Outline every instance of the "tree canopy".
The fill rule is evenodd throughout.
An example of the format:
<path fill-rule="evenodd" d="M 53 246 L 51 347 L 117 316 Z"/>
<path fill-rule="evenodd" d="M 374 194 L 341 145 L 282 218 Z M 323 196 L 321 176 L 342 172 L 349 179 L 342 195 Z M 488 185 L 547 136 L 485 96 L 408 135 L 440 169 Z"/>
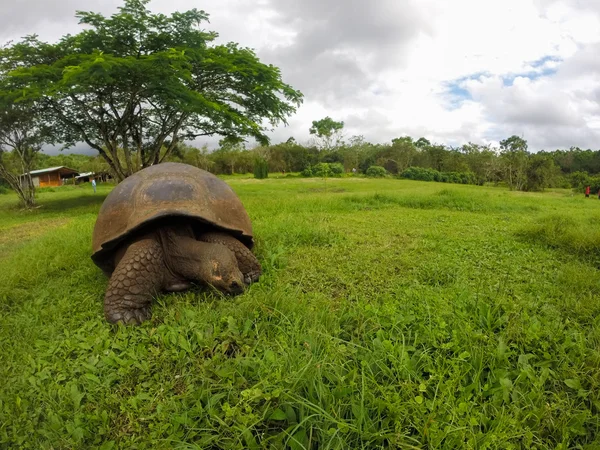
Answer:
<path fill-rule="evenodd" d="M 165 15 L 151 13 L 146 7 L 150 0 L 125 0 L 124 5 L 110 18 L 94 12 L 77 11 L 76 16 L 87 28 L 78 34 L 65 36 L 54 44 L 40 41 L 35 35 L 0 50 L 0 70 L 6 80 L 5 88 L 19 94 L 21 100 L 35 102 L 44 112 L 44 121 L 53 131 L 53 139 L 68 146 L 83 141 L 98 152 L 106 161 L 118 179 L 122 179 L 139 169 L 160 162 L 172 152 L 180 142 L 201 136 L 220 135 L 233 142 L 239 142 L 250 136 L 261 144 L 268 145 L 267 129 L 285 122 L 302 102 L 302 94 L 282 81 L 279 68 L 261 62 L 252 50 L 233 43 L 214 45 L 217 33 L 200 30 L 200 25 L 208 20 L 208 14 L 197 9 Z"/>
<path fill-rule="evenodd" d="M 336 121 L 328 116 L 320 120 L 313 121 L 309 131 L 310 134 L 315 135 L 322 140 L 324 147 L 328 149 L 339 143 L 341 137 L 340 134 L 344 127 L 344 121 Z"/>

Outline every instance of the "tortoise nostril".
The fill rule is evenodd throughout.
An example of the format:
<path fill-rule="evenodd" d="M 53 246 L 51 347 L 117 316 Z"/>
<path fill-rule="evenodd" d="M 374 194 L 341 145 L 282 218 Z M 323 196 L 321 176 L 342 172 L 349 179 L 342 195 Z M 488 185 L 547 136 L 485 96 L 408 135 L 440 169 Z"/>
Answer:
<path fill-rule="evenodd" d="M 244 290 L 244 286 L 240 283 L 237 281 L 233 281 L 230 285 L 230 291 L 235 294 L 239 294 L 243 292 Z"/>

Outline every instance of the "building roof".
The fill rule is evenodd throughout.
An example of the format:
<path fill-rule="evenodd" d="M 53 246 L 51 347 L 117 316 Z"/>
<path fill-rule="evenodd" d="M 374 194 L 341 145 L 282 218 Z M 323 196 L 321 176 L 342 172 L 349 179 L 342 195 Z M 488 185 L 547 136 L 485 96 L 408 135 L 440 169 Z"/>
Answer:
<path fill-rule="evenodd" d="M 79 172 L 75 170 L 68 168 L 64 166 L 56 166 L 58 167 L 53 167 L 44 169 L 34 170 L 30 172 L 30 175 L 37 175 L 59 171 L 62 174 L 78 174 Z M 20 175 L 24 177 L 25 174 Z"/>
<path fill-rule="evenodd" d="M 95 172 L 87 172 L 83 173 L 79 174 L 81 175 L 74 177 L 76 178 L 80 178 L 87 177 L 95 174 L 93 173 Z"/>

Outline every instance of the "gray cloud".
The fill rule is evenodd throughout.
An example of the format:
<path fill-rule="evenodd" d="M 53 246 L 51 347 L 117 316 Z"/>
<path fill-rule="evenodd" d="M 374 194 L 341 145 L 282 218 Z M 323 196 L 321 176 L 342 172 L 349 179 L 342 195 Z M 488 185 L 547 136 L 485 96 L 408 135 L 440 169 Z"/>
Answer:
<path fill-rule="evenodd" d="M 570 126 L 579 127 L 584 126 L 583 120 L 571 106 L 568 95 L 557 93 L 551 97 L 540 94 L 532 94 L 526 90 L 517 88 L 506 89 L 502 96 L 486 106 L 494 121 L 516 125 L 531 126 Z"/>
<path fill-rule="evenodd" d="M 391 66 L 399 68 L 404 65 L 403 57 L 407 46 L 422 30 L 427 29 L 427 23 L 412 1 L 384 0 L 374 4 L 358 0 L 340 2 L 336 0 L 310 0 L 299 2 L 295 0 L 270 0 L 269 7 L 275 14 L 271 25 L 292 30 L 296 36 L 290 46 L 264 50 L 260 52 L 267 59 L 281 66 L 282 72 L 289 82 L 307 95 L 316 97 L 328 107 L 339 106 L 348 100 L 355 101 L 357 91 L 367 90 L 375 82 L 378 71 Z"/>
<path fill-rule="evenodd" d="M 598 148 L 600 140 L 600 129 L 591 128 L 588 122 L 590 115 L 599 118 L 600 108 L 600 65 L 596 56 L 600 50 L 600 44 L 591 44 L 580 48 L 575 54 L 564 60 L 558 68 L 556 74 L 533 81 L 522 80 L 506 87 L 498 77 L 482 77 L 478 80 L 466 82 L 466 87 L 475 100 L 483 105 L 488 120 L 495 125 L 494 138 L 499 139 L 514 134 L 524 134 L 532 149 L 541 149 L 568 148 L 573 145 L 585 148 Z"/>
<path fill-rule="evenodd" d="M 81 0 L 63 0 L 59 1 L 45 0 L 15 0 L 0 2 L 0 40 L 4 41 L 11 40 L 16 40 L 26 35 L 37 34 L 43 39 L 54 40 L 67 33 L 77 31 L 77 20 L 75 16 L 76 10 L 90 10 L 107 14 L 112 13 L 122 3 L 117 0 L 104 0 L 92 3 Z"/>
<path fill-rule="evenodd" d="M 557 75 L 557 79 L 567 81 L 571 80 L 575 77 L 580 77 L 583 75 L 588 75 L 595 76 L 600 78 L 600 58 L 597 57 L 600 53 L 600 42 L 583 46 L 580 47 L 578 51 L 560 65 Z"/>
<path fill-rule="evenodd" d="M 384 112 L 374 108 L 359 114 L 351 114 L 346 117 L 344 121 L 345 125 L 345 134 L 347 138 L 353 135 L 363 135 L 367 141 L 374 142 L 381 142 L 399 136 L 399 132 L 394 126 L 393 122 L 389 116 Z"/>
<path fill-rule="evenodd" d="M 523 134 L 524 138 L 529 142 L 530 149 L 536 151 L 541 149 L 550 150 L 554 150 L 559 148 L 568 149 L 572 146 L 576 146 L 583 148 L 599 149 L 600 134 L 586 126 L 577 127 L 557 126 L 549 126 L 545 125 L 538 127 L 524 127 L 522 132 L 505 133 L 504 137 L 514 134 Z"/>
<path fill-rule="evenodd" d="M 514 133 L 525 133 L 533 148 L 579 145 L 597 147 L 600 140 L 597 131 L 588 125 L 589 116 L 599 118 L 600 112 L 600 44 L 584 46 L 560 64 L 556 73 L 540 77 L 543 82 L 532 87 L 518 82 L 511 86 L 483 82 L 469 87 L 473 100 L 483 107 L 484 117 L 457 108 L 446 115 L 433 111 L 431 120 L 427 109 L 416 116 L 425 118 L 403 124 L 406 112 L 433 104 L 411 95 L 406 103 L 405 94 L 415 80 L 408 78 L 408 88 L 400 84 L 404 69 L 408 69 L 408 52 L 419 37 L 425 33 L 444 47 L 443 30 L 432 28 L 440 13 L 435 3 L 412 0 L 381 0 L 377 2 L 326 0 L 206 0 L 201 4 L 188 0 L 152 0 L 150 10 L 165 13 L 193 8 L 205 9 L 210 15 L 210 23 L 205 28 L 220 32 L 220 42 L 234 41 L 256 49 L 261 60 L 280 67 L 285 81 L 305 93 L 305 105 L 291 119 L 288 127 L 279 127 L 271 133 L 273 142 L 283 141 L 293 135 L 300 141 L 307 139 L 310 121 L 326 115 L 346 122 L 346 135 L 361 134 L 373 142 L 383 142 L 400 135 L 422 136 L 449 144 L 486 139 L 500 139 Z M 83 0 L 14 0 L 0 3 L 0 42 L 35 33 L 48 40 L 54 40 L 66 33 L 79 31 L 74 10 L 92 10 L 107 14 L 113 13 L 123 0 L 101 0 L 93 4 Z M 586 12 L 600 13 L 600 0 L 580 0 L 566 3 L 569 7 Z M 559 0 L 536 0 L 541 13 Z M 212 137 L 197 143 L 215 146 L 220 137 Z M 459 117 L 450 126 L 433 122 Z M 431 92 L 441 88 L 432 81 Z M 427 96 L 427 88 L 418 90 Z M 478 20 L 476 15 L 465 20 Z"/>

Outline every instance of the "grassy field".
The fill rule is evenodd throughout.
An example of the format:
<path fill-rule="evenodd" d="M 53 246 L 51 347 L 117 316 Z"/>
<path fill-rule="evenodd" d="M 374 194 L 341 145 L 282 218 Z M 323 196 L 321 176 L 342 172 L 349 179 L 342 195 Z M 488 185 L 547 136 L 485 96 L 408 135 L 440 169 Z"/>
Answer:
<path fill-rule="evenodd" d="M 232 300 L 197 291 L 157 297 L 151 321 L 140 327 L 113 327 L 103 320 L 102 301 L 107 280 L 90 260 L 92 228 L 99 208 L 110 187 L 101 185 L 95 196 L 89 186 L 64 188 L 39 194 L 40 207 L 33 212 L 18 211 L 14 195 L 0 195 L 0 448 L 63 449 L 95 448 L 180 449 L 349 449 L 372 448 L 427 449 L 600 449 L 600 201 L 563 191 L 539 193 L 508 192 L 504 189 L 395 180 L 339 179 L 255 179 L 238 177 L 228 180 L 245 205 L 253 221 L 264 277 L 245 294 Z"/>

